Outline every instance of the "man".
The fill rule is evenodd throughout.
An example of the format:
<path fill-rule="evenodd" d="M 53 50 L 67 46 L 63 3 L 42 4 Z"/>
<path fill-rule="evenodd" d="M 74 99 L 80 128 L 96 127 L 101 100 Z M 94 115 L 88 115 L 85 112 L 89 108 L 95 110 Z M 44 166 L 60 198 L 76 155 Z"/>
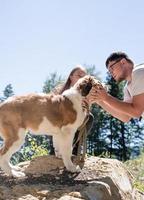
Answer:
<path fill-rule="evenodd" d="M 102 108 L 108 112 L 113 116 L 124 122 L 128 122 L 131 118 L 135 118 L 144 117 L 144 64 L 141 64 L 134 67 L 134 63 L 133 62 L 128 56 L 128 55 L 123 52 L 114 52 L 107 58 L 106 62 L 106 66 L 109 72 L 116 81 L 117 82 L 126 81 L 126 84 L 124 88 L 124 100 L 122 101 L 110 95 L 104 88 L 94 89 L 93 90 L 93 102 L 95 102 L 99 104 Z"/>

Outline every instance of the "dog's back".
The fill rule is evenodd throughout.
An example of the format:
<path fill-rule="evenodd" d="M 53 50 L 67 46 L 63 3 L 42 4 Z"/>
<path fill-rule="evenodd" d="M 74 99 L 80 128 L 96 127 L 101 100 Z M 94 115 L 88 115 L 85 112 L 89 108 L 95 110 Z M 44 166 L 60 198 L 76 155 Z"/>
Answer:
<path fill-rule="evenodd" d="M 42 121 L 44 117 L 48 119 L 52 124 L 54 126 L 56 126 L 60 128 L 70 123 L 72 124 L 76 119 L 76 111 L 73 106 L 73 104 L 70 100 L 70 99 L 65 96 L 59 95 L 47 95 L 35 94 L 31 94 L 29 95 L 14 97 L 9 100 L 9 99 L 0 105 L 0 121 L 1 125 L 7 123 L 23 128 L 28 128 L 36 130 Z"/>

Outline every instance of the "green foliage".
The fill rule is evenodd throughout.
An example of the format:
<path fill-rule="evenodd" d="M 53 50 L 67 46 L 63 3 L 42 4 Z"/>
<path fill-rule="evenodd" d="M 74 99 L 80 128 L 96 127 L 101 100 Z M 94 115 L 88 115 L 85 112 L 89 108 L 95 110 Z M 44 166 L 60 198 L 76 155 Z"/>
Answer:
<path fill-rule="evenodd" d="M 43 90 L 44 93 L 49 93 L 51 90 L 52 92 L 52 90 L 57 84 L 61 82 L 62 79 L 61 76 L 57 76 L 57 73 L 54 73 L 50 74 L 50 75 L 46 80 L 44 83 Z"/>
<path fill-rule="evenodd" d="M 14 94 L 13 89 L 11 84 L 8 84 L 5 88 L 3 92 L 3 96 L 0 97 L 0 102 L 2 102 L 8 98 L 9 97 L 13 96 Z M 0 137 L 0 142 L 2 140 Z"/>
<path fill-rule="evenodd" d="M 11 84 L 8 84 L 5 88 L 4 92 L 3 90 L 4 96 L 6 98 L 10 97 L 14 95 L 13 89 Z"/>
<path fill-rule="evenodd" d="M 137 189 L 142 192 L 144 192 L 144 184 L 138 181 L 135 181 L 133 184 L 133 186 Z"/>
<path fill-rule="evenodd" d="M 3 96 L 1 98 L 0 96 L 0 101 L 4 101 L 5 100 L 9 97 L 13 96 L 14 94 L 13 89 L 11 84 L 8 84 L 5 88 L 3 92 Z"/>
<path fill-rule="evenodd" d="M 93 126 L 89 135 L 88 136 L 87 147 L 87 151 L 89 154 L 98 156 L 107 151 L 107 149 L 106 136 L 102 130 L 103 125 L 104 126 L 103 122 L 103 118 L 104 112 L 99 106 L 95 105 L 93 105 L 91 111 L 94 116 L 94 119 Z"/>
<path fill-rule="evenodd" d="M 95 65 L 86 65 L 85 63 L 84 67 L 86 68 L 88 74 L 89 74 L 96 77 L 98 80 L 101 80 L 100 75 L 100 73 L 96 71 L 96 69 Z"/>
<path fill-rule="evenodd" d="M 34 158 L 39 156 L 48 155 L 49 153 L 49 140 L 47 136 L 34 136 L 33 134 L 33 136 L 29 133 L 27 133 L 26 138 L 25 144 L 23 145 L 21 149 L 12 156 L 11 161 L 13 165 L 14 163 L 14 165 L 20 162 L 33 159 Z"/>
<path fill-rule="evenodd" d="M 135 159 L 126 161 L 125 164 L 127 169 L 132 173 L 134 177 L 134 181 L 133 183 L 134 187 L 143 192 L 144 192 L 144 154 L 143 152 Z"/>

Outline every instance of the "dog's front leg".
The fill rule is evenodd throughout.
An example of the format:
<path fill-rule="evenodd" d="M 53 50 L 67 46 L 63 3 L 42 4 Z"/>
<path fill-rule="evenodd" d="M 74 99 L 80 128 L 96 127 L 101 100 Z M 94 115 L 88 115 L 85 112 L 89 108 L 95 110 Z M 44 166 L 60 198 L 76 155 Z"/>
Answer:
<path fill-rule="evenodd" d="M 60 153 L 61 153 L 64 164 L 68 171 L 74 172 L 78 172 L 80 171 L 80 167 L 73 164 L 71 160 L 72 152 L 72 145 L 75 132 L 76 131 L 74 131 L 69 128 L 63 128 L 61 134 L 60 138 L 59 139 L 59 143 Z"/>

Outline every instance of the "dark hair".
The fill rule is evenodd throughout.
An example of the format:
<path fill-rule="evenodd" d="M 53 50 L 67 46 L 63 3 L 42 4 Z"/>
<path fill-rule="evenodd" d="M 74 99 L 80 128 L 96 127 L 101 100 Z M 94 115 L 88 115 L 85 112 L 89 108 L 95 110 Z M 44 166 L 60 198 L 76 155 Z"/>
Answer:
<path fill-rule="evenodd" d="M 62 94 L 65 90 L 69 89 L 71 85 L 71 81 L 70 77 L 75 73 L 75 71 L 83 69 L 85 69 L 81 66 L 77 66 L 79 67 L 75 67 L 70 73 L 64 85 L 60 91 L 59 94 Z"/>
<path fill-rule="evenodd" d="M 125 58 L 129 63 L 134 64 L 132 60 L 130 59 L 126 53 L 122 52 L 114 52 L 111 54 L 110 55 L 107 59 L 105 63 L 105 64 L 108 69 L 108 66 L 109 62 L 119 60 Z"/>

